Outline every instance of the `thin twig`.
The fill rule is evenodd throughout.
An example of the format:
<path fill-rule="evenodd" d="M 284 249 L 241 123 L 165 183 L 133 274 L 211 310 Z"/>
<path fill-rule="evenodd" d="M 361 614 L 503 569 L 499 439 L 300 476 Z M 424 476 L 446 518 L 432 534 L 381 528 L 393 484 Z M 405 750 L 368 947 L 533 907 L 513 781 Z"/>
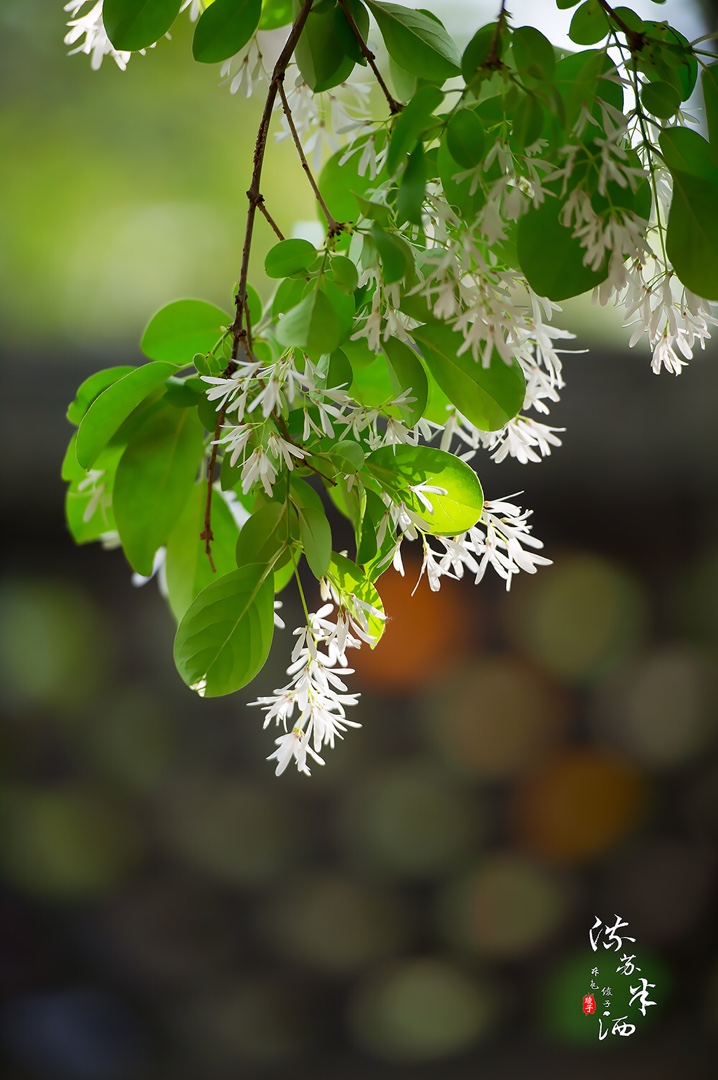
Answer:
<path fill-rule="evenodd" d="M 263 197 L 261 197 L 257 204 L 258 208 L 268 222 L 280 241 L 284 240 L 285 238 L 283 234 L 267 209 Z"/>
<path fill-rule="evenodd" d="M 306 175 L 321 209 L 327 221 L 329 237 L 333 237 L 342 232 L 343 226 L 331 214 L 325 202 L 317 185 L 305 155 L 294 123 L 292 114 L 283 85 L 280 81 L 278 85 L 278 91 L 287 122 L 303 169 Z"/>
<path fill-rule="evenodd" d="M 369 48 L 359 29 L 345 0 L 338 0 L 339 4 L 356 39 L 362 54 L 369 64 L 386 99 L 392 115 L 396 115 L 403 109 L 403 105 L 394 98 L 390 92 L 375 62 L 376 56 Z"/>
<path fill-rule="evenodd" d="M 231 358 L 223 375 L 228 379 L 237 367 L 237 358 L 241 348 L 246 354 L 247 331 L 244 326 L 245 307 L 247 303 L 247 289 L 250 255 L 256 210 L 263 202 L 260 185 L 263 164 L 272 112 L 278 91 L 311 9 L 314 0 L 304 0 L 285 44 L 275 64 L 257 134 L 255 144 L 251 182 L 247 194 L 249 204 L 248 208 L 238 289 L 235 299 L 236 315 L 230 330 L 233 338 Z M 215 569 L 211 553 L 211 544 L 213 537 L 211 526 L 211 507 L 218 448 L 217 443 L 226 411 L 224 407 L 219 412 L 215 429 L 215 436 L 207 472 L 207 490 L 203 531 L 200 538 L 205 541 L 205 549 L 213 570 Z"/>

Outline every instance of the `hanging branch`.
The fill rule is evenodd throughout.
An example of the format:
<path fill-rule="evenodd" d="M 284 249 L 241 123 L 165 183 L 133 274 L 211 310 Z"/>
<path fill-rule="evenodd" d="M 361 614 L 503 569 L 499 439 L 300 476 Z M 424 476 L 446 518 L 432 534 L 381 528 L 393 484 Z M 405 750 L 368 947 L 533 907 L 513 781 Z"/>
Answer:
<path fill-rule="evenodd" d="M 263 197 L 261 197 L 257 204 L 258 208 L 268 222 L 273 231 L 280 241 L 284 240 L 285 238 L 283 234 L 267 209 Z"/>
<path fill-rule="evenodd" d="M 278 90 L 285 116 L 303 168 L 328 225 L 328 234 L 330 238 L 339 235 L 343 230 L 344 226 L 335 219 L 328 209 L 317 185 L 305 155 L 294 123 L 292 114 L 282 82 L 278 86 Z"/>
<path fill-rule="evenodd" d="M 388 103 L 391 115 L 395 115 L 402 111 L 403 105 L 392 96 L 375 62 L 376 58 L 374 53 L 370 50 L 359 29 L 345 0 L 337 0 L 356 39 L 362 54 L 369 64 Z"/>
<path fill-rule="evenodd" d="M 249 202 L 246 224 L 238 289 L 235 299 L 236 315 L 230 330 L 233 337 L 231 358 L 224 373 L 224 378 L 229 378 L 237 368 L 237 359 L 240 349 L 247 354 L 247 333 L 244 322 L 250 254 L 257 207 L 263 207 L 263 197 L 260 191 L 260 183 L 271 117 L 277 93 L 304 27 L 314 0 L 304 0 L 290 33 L 274 67 L 255 142 L 251 182 L 246 194 Z M 207 490 L 203 531 L 200 535 L 213 572 L 215 568 L 211 552 L 211 543 L 214 538 L 211 526 L 211 507 L 219 438 L 226 413 L 226 406 L 222 406 L 218 414 L 207 474 Z M 265 208 L 261 211 L 268 215 Z"/>

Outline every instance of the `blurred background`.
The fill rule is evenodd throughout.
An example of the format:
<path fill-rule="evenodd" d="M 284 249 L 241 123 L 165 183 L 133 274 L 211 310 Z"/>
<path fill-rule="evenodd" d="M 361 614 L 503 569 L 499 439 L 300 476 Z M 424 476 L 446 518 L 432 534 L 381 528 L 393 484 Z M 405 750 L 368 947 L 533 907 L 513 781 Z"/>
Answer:
<path fill-rule="evenodd" d="M 0 320 L 2 327 L 2 581 L 0 587 L 0 1076 L 5 1080 L 219 1080 L 232 1077 L 363 1078 L 573 1077 L 712 1078 L 718 1037 L 718 959 L 716 921 L 718 650 L 718 347 L 698 355 L 680 379 L 653 376 L 645 347 L 628 353 L 621 324 L 583 299 L 568 305 L 564 319 L 588 353 L 566 358 L 567 391 L 551 422 L 565 426 L 564 446 L 538 467 L 475 460 L 489 499 L 520 491 L 554 565 L 504 590 L 499 580 L 411 593 L 420 566 L 381 580 L 390 622 L 382 648 L 356 662 L 362 723 L 309 780 L 290 771 L 277 781 L 265 760 L 273 741 L 247 700 L 284 682 L 288 632 L 282 635 L 253 693 L 202 703 L 183 686 L 171 663 L 172 620 L 154 585 L 134 590 L 121 554 L 74 546 L 64 528 L 60 464 L 71 430 L 63 415 L 80 379 L 102 366 L 141 362 L 137 342 L 150 313 L 173 298 L 192 294 L 227 306 L 239 265 L 248 159 L 260 103 L 218 89 L 218 71 L 189 64 L 189 23 L 122 74 L 109 59 L 93 74 L 86 57 L 66 58 L 62 4 L 53 0 L 2 0 L 0 7 Z M 609 982 L 611 953 L 590 951 L 589 932 L 597 916 L 609 923 L 626 919 L 631 948 L 657 1002 L 630 1037 L 597 1038 L 596 1020 L 580 1012 L 594 963 Z M 288 146 L 272 147 L 263 191 L 286 232 L 315 214 L 300 178 L 287 205 L 286 170 L 296 168 Z M 672 18 L 690 39 L 717 28 L 716 4 L 646 2 L 641 14 Z M 436 3 L 452 30 L 492 17 L 492 4 Z M 512 4 L 518 22 L 554 18 L 548 4 Z M 253 282 L 267 294 L 259 269 L 271 236 L 260 221 Z"/>

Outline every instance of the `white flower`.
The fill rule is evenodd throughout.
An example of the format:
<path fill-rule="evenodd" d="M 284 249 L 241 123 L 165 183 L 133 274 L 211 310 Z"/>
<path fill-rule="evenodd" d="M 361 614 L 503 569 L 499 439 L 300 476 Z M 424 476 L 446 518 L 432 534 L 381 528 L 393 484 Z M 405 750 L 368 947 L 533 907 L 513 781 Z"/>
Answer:
<path fill-rule="evenodd" d="M 267 442 L 267 450 L 278 463 L 283 461 L 286 468 L 291 471 L 296 463 L 296 459 L 300 461 L 305 457 L 305 451 L 293 443 L 274 433 L 269 435 Z"/>
<path fill-rule="evenodd" d="M 308 742 L 307 735 L 297 726 L 289 733 L 279 737 L 276 741 L 278 749 L 268 756 L 268 760 L 276 759 L 277 763 L 275 775 L 279 776 L 284 772 L 292 759 L 296 761 L 298 771 L 307 775 L 311 775 L 306 759 L 308 754 L 319 764 L 325 764 L 324 760 L 312 749 Z"/>
<path fill-rule="evenodd" d="M 103 0 L 97 0 L 93 7 L 83 15 L 68 22 L 69 30 L 64 39 L 65 44 L 71 45 L 85 37 L 76 48 L 70 51 L 70 55 L 81 52 L 91 56 L 91 68 L 96 71 L 101 66 L 104 56 L 109 55 L 114 59 L 120 69 L 124 71 L 132 53 L 125 51 L 117 51 L 112 45 L 106 33 L 102 16 Z M 63 9 L 72 15 L 76 15 L 89 0 L 70 0 Z"/>
<path fill-rule="evenodd" d="M 271 497 L 273 493 L 273 485 L 276 479 L 277 471 L 266 451 L 263 447 L 257 447 L 245 462 L 241 475 L 242 489 L 244 495 L 248 494 L 254 483 L 259 479 L 267 495 Z"/>
<path fill-rule="evenodd" d="M 274 691 L 273 695 L 260 698 L 250 704 L 260 706 L 265 713 L 265 729 L 273 720 L 285 727 L 292 721 L 292 731 L 276 740 L 278 749 L 269 757 L 277 760 L 276 774 L 280 775 L 294 757 L 298 770 L 309 774 L 305 759 L 308 752 L 320 765 L 324 763 L 318 753 L 325 744 L 333 748 L 337 739 L 350 727 L 361 725 L 346 718 L 345 706 L 357 704 L 358 694 L 349 693 L 343 677 L 354 672 L 346 666 L 346 648 L 360 646 L 360 642 L 350 632 L 351 618 L 341 611 L 336 623 L 327 618 L 333 609 L 333 604 L 327 604 L 309 616 L 308 624 L 295 630 L 296 641 L 287 672 L 291 677 L 289 684 Z M 341 677 L 334 668 L 341 664 Z"/>

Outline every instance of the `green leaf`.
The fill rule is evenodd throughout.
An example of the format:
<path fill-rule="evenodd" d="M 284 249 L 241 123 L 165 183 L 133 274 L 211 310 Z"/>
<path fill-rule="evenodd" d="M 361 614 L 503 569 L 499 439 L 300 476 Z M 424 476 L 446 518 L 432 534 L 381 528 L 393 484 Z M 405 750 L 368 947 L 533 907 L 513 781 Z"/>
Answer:
<path fill-rule="evenodd" d="M 330 264 L 330 268 L 326 276 L 331 279 L 336 286 L 348 295 L 353 295 L 358 286 L 358 272 L 355 263 L 350 259 L 341 255 L 334 255 L 331 260 Z"/>
<path fill-rule="evenodd" d="M 203 453 L 204 433 L 195 411 L 166 407 L 151 415 L 128 445 L 118 465 L 114 488 L 113 505 L 117 527 L 127 559 L 137 572 L 146 576 L 151 574 L 156 550 L 165 544 L 191 493 L 198 474 L 200 459 Z"/>
<path fill-rule="evenodd" d="M 213 304 L 198 299 L 185 299 L 171 302 L 155 313 L 144 332 L 141 343 L 142 352 L 152 360 L 163 361 L 181 367 L 191 364 L 196 353 L 206 354 L 213 349 L 221 335 L 223 328 L 233 323 L 232 316 Z"/>
<path fill-rule="evenodd" d="M 556 64 L 556 58 L 554 49 L 550 41 L 537 29 L 531 26 L 522 26 L 515 29 L 511 35 L 511 47 L 518 72 L 524 77 L 528 75 L 535 79 L 548 82 L 553 78 Z"/>
<path fill-rule="evenodd" d="M 584 264 L 585 251 L 570 229 L 561 224 L 560 216 L 565 200 L 549 196 L 537 207 L 530 207 L 527 213 L 519 220 L 517 240 L 518 253 L 521 269 L 534 291 L 555 301 L 561 300 L 584 293 L 602 282 L 607 277 L 607 261 L 597 272 Z"/>
<path fill-rule="evenodd" d="M 446 141 L 441 141 L 438 152 L 438 166 L 444 194 L 447 201 L 468 222 L 473 222 L 486 201 L 486 197 L 482 185 L 478 185 L 473 194 L 470 194 L 472 182 L 470 177 L 465 177 L 459 184 L 454 177 L 467 171 L 463 167 L 459 166 L 451 154 Z"/>
<path fill-rule="evenodd" d="M 393 175 L 405 161 L 407 154 L 412 151 L 424 130 L 432 122 L 434 110 L 444 101 L 444 94 L 435 86 L 430 85 L 421 88 L 396 118 L 389 143 L 386 165 L 389 174 Z"/>
<path fill-rule="evenodd" d="M 342 37 L 337 31 L 337 23 L 334 10 L 330 9 L 327 13 L 310 12 L 295 51 L 295 57 L 300 71 L 306 83 L 315 93 L 325 91 L 345 81 L 351 73 L 355 64 L 353 57 L 347 53 Z M 295 0 L 295 12 L 299 11 L 299 2 Z"/>
<path fill-rule="evenodd" d="M 102 12 L 102 18 L 105 30 L 112 45 L 119 51 L 136 51 L 151 46 L 167 33 L 179 12 L 182 0 L 105 0 Z"/>
<path fill-rule="evenodd" d="M 359 472 L 365 462 L 365 455 L 360 445 L 351 439 L 345 439 L 336 443 L 325 452 L 338 471 L 343 474 L 350 474 Z"/>
<path fill-rule="evenodd" d="M 694 293 L 709 300 L 718 300 L 718 217 L 715 210 L 718 205 L 718 169 L 713 165 L 709 144 L 696 132 L 688 129 L 670 128 L 662 132 L 659 142 L 673 179 L 673 194 L 667 227 L 666 244 L 668 257 L 682 283 Z"/>
<path fill-rule="evenodd" d="M 91 404 L 80 424 L 77 437 L 77 460 L 86 469 L 91 468 L 98 455 L 138 405 L 151 395 L 176 369 L 175 365 L 167 362 L 154 362 L 134 369 L 104 390 Z"/>
<path fill-rule="evenodd" d="M 290 497 L 299 514 L 300 537 L 307 563 L 318 580 L 325 575 L 331 558 L 332 540 L 331 529 L 320 497 L 308 483 L 292 475 L 290 486 Z"/>
<path fill-rule="evenodd" d="M 212 4 L 203 11 L 196 25 L 192 48 L 194 59 L 202 63 L 216 63 L 231 58 L 245 46 L 257 28 L 260 20 L 262 4 L 260 0 L 213 0 Z"/>
<path fill-rule="evenodd" d="M 464 169 L 474 168 L 483 159 L 485 151 L 485 138 L 483 126 L 473 109 L 461 108 L 450 117 L 446 131 L 446 144 L 452 158 Z"/>
<path fill-rule="evenodd" d="M 253 513 L 242 527 L 236 540 L 236 564 L 240 566 L 256 563 L 276 568 L 281 552 L 286 549 L 290 539 L 288 507 L 286 501 L 280 502 L 271 501 L 266 503 Z"/>
<path fill-rule="evenodd" d="M 410 156 L 398 189 L 396 203 L 397 220 L 402 224 L 407 221 L 417 225 L 422 225 L 422 210 L 426 191 L 427 175 L 424 152 L 422 144 L 418 143 Z"/>
<path fill-rule="evenodd" d="M 588 50 L 569 55 L 561 59 L 556 65 L 554 81 L 563 101 L 566 127 L 570 129 L 579 117 L 583 108 L 587 109 L 595 119 L 601 120 L 600 110 L 596 104 L 597 97 L 620 110 L 623 110 L 623 88 L 612 78 L 618 74 L 616 66 L 603 50 Z"/>
<path fill-rule="evenodd" d="M 354 32 L 349 23 L 341 6 L 337 4 L 334 8 L 335 31 L 345 53 L 357 63 L 366 66 L 367 62 L 362 52 Z M 361 0 L 345 0 L 354 21 L 363 39 L 367 41 L 370 25 L 369 14 Z"/>
<path fill-rule="evenodd" d="M 715 184 L 718 177 L 718 170 L 713 163 L 710 144 L 697 132 L 687 128 L 673 127 L 662 131 L 659 139 L 660 147 L 670 172 L 685 173 Z"/>
<path fill-rule="evenodd" d="M 270 30 L 285 26 L 292 22 L 292 0 L 262 0 L 262 13 L 259 25 L 259 30 Z"/>
<path fill-rule="evenodd" d="M 664 81 L 672 85 L 680 94 L 682 102 L 690 97 L 697 82 L 698 64 L 691 45 L 683 34 L 664 22 L 645 21 L 643 32 L 645 40 L 644 47 L 634 56 L 638 70 L 647 75 L 650 81 Z"/>
<path fill-rule="evenodd" d="M 478 522 L 483 506 L 483 493 L 477 476 L 466 463 L 452 454 L 424 445 L 401 444 L 376 450 L 367 458 L 366 467 L 383 488 L 416 513 L 426 522 L 429 534 L 451 536 L 465 532 Z M 447 493 L 425 492 L 432 507 L 429 511 L 418 495 L 409 489 L 420 484 L 439 487 Z"/>
<path fill-rule="evenodd" d="M 338 323 L 340 337 L 338 343 L 342 346 L 353 330 L 356 310 L 355 298 L 353 294 L 349 295 L 325 276 L 320 280 L 319 288 L 326 296 L 331 306 Z"/>
<path fill-rule="evenodd" d="M 265 273 L 272 278 L 284 278 L 296 273 L 307 270 L 316 261 L 317 253 L 313 245 L 308 241 L 301 238 L 282 240 L 268 251 L 265 260 Z"/>
<path fill-rule="evenodd" d="M 544 111 L 540 103 L 534 95 L 524 94 L 514 112 L 513 117 L 512 136 L 517 147 L 522 150 L 531 145 L 540 137 L 544 126 Z"/>
<path fill-rule="evenodd" d="M 384 283 L 388 285 L 402 280 L 413 267 L 414 263 L 411 248 L 403 238 L 395 233 L 389 233 L 375 223 L 372 227 L 371 234 L 379 255 Z"/>
<path fill-rule="evenodd" d="M 424 360 L 436 382 L 460 412 L 480 430 L 491 431 L 500 429 L 521 410 L 525 395 L 525 378 L 517 360 L 508 365 L 494 352 L 489 367 L 475 362 L 469 350 L 459 356 L 458 351 L 463 344 L 463 337 L 442 322 L 416 327 L 411 332 L 421 349 Z"/>
<path fill-rule="evenodd" d="M 428 382 L 423 366 L 413 350 L 398 338 L 390 337 L 383 344 L 382 348 L 386 357 L 389 374 L 396 397 L 410 390 L 414 400 L 405 407 L 404 418 L 407 426 L 413 427 L 422 416 L 426 407 L 428 392 Z"/>
<path fill-rule="evenodd" d="M 494 49 L 497 60 L 501 58 L 506 37 L 506 35 L 499 26 L 497 35 L 497 23 L 493 22 L 480 28 L 475 32 L 465 49 L 461 61 L 461 71 L 466 83 L 470 84 L 477 75 L 488 77 L 493 73 L 487 69 L 485 73 L 482 69 Z"/>
<path fill-rule="evenodd" d="M 387 511 L 386 507 L 380 497 L 368 488 L 365 493 L 363 513 L 357 539 L 357 563 L 363 565 L 374 559 L 378 552 L 377 533 L 381 522 Z"/>
<path fill-rule="evenodd" d="M 378 186 L 388 177 L 384 166 L 373 180 L 367 167 L 361 176 L 358 170 L 362 155 L 361 149 L 368 140 L 368 137 L 361 137 L 353 143 L 357 150 L 345 163 L 340 165 L 345 149 L 338 151 L 327 160 L 320 174 L 318 185 L 327 204 L 331 209 L 337 220 L 350 223 L 358 218 L 361 209 L 355 195 L 365 196 L 368 190 Z M 383 142 L 379 138 L 374 141 L 371 150 L 374 155 L 382 148 Z"/>
<path fill-rule="evenodd" d="M 325 386 L 330 389 L 343 386 L 349 389 L 353 378 L 353 370 L 345 352 L 341 349 L 337 349 L 333 353 L 322 356 L 318 364 L 318 369 L 325 378 Z"/>
<path fill-rule="evenodd" d="M 322 290 L 314 288 L 298 305 L 289 310 L 279 322 L 276 331 L 276 337 L 280 344 L 286 347 L 292 346 L 304 349 L 313 357 L 317 357 L 324 353 L 331 353 L 339 346 L 342 336 L 342 332 L 339 319 L 330 300 Z"/>
<path fill-rule="evenodd" d="M 704 69 L 702 75 L 702 86 L 705 104 L 705 110 L 711 150 L 712 163 L 718 167 L 718 63 L 709 66 Z"/>
<path fill-rule="evenodd" d="M 73 435 L 63 467 L 63 478 L 70 481 L 65 500 L 65 510 L 67 525 L 76 544 L 83 544 L 98 540 L 104 535 L 115 531 L 116 526 L 112 506 L 112 495 L 117 467 L 124 448 L 120 446 L 108 447 L 99 455 L 91 474 L 80 467 L 74 456 L 74 441 L 77 437 Z"/>
<path fill-rule="evenodd" d="M 362 626 L 371 638 L 370 647 L 374 648 L 381 638 L 385 628 L 384 608 L 380 596 L 372 582 L 362 569 L 346 557 L 334 552 L 326 575 L 339 596 L 340 602 Z M 369 605 L 377 614 L 362 607 L 361 604 Z"/>
<path fill-rule="evenodd" d="M 422 12 L 377 0 L 366 0 L 367 5 L 375 17 L 389 54 L 405 70 L 426 80 L 440 82 L 460 74 L 461 57 L 455 44 L 440 22 Z"/>
<path fill-rule="evenodd" d="M 196 596 L 212 582 L 236 569 L 235 549 L 238 533 L 238 527 L 228 505 L 218 492 L 213 493 L 212 510 L 212 557 L 217 573 L 213 573 L 205 548 L 205 541 L 199 537 L 203 530 L 206 498 L 206 483 L 195 483 L 182 511 L 167 539 L 165 570 L 169 605 L 176 620 L 180 621 Z"/>
<path fill-rule="evenodd" d="M 68 407 L 66 415 L 69 421 L 74 424 L 79 425 L 92 403 L 104 390 L 124 376 L 135 370 L 131 365 L 113 367 L 99 371 L 90 376 L 81 384 L 76 393 L 75 398 Z"/>
<path fill-rule="evenodd" d="M 585 0 L 575 12 L 572 18 L 569 30 L 569 36 L 571 40 L 580 45 L 592 45 L 602 40 L 608 35 L 609 26 L 605 13 L 598 0 Z"/>
<path fill-rule="evenodd" d="M 236 570 L 213 582 L 197 596 L 185 614 L 177 630 L 174 647 L 174 658 L 180 676 L 187 685 L 205 697 L 215 697 L 232 693 L 249 683 L 263 667 L 269 653 L 274 629 L 273 610 L 274 591 L 272 577 L 263 565 L 249 565 Z"/>
<path fill-rule="evenodd" d="M 681 103 L 680 93 L 673 85 L 658 81 L 648 83 L 643 86 L 641 92 L 641 101 L 646 111 L 661 119 L 669 119 L 674 115 Z"/>

